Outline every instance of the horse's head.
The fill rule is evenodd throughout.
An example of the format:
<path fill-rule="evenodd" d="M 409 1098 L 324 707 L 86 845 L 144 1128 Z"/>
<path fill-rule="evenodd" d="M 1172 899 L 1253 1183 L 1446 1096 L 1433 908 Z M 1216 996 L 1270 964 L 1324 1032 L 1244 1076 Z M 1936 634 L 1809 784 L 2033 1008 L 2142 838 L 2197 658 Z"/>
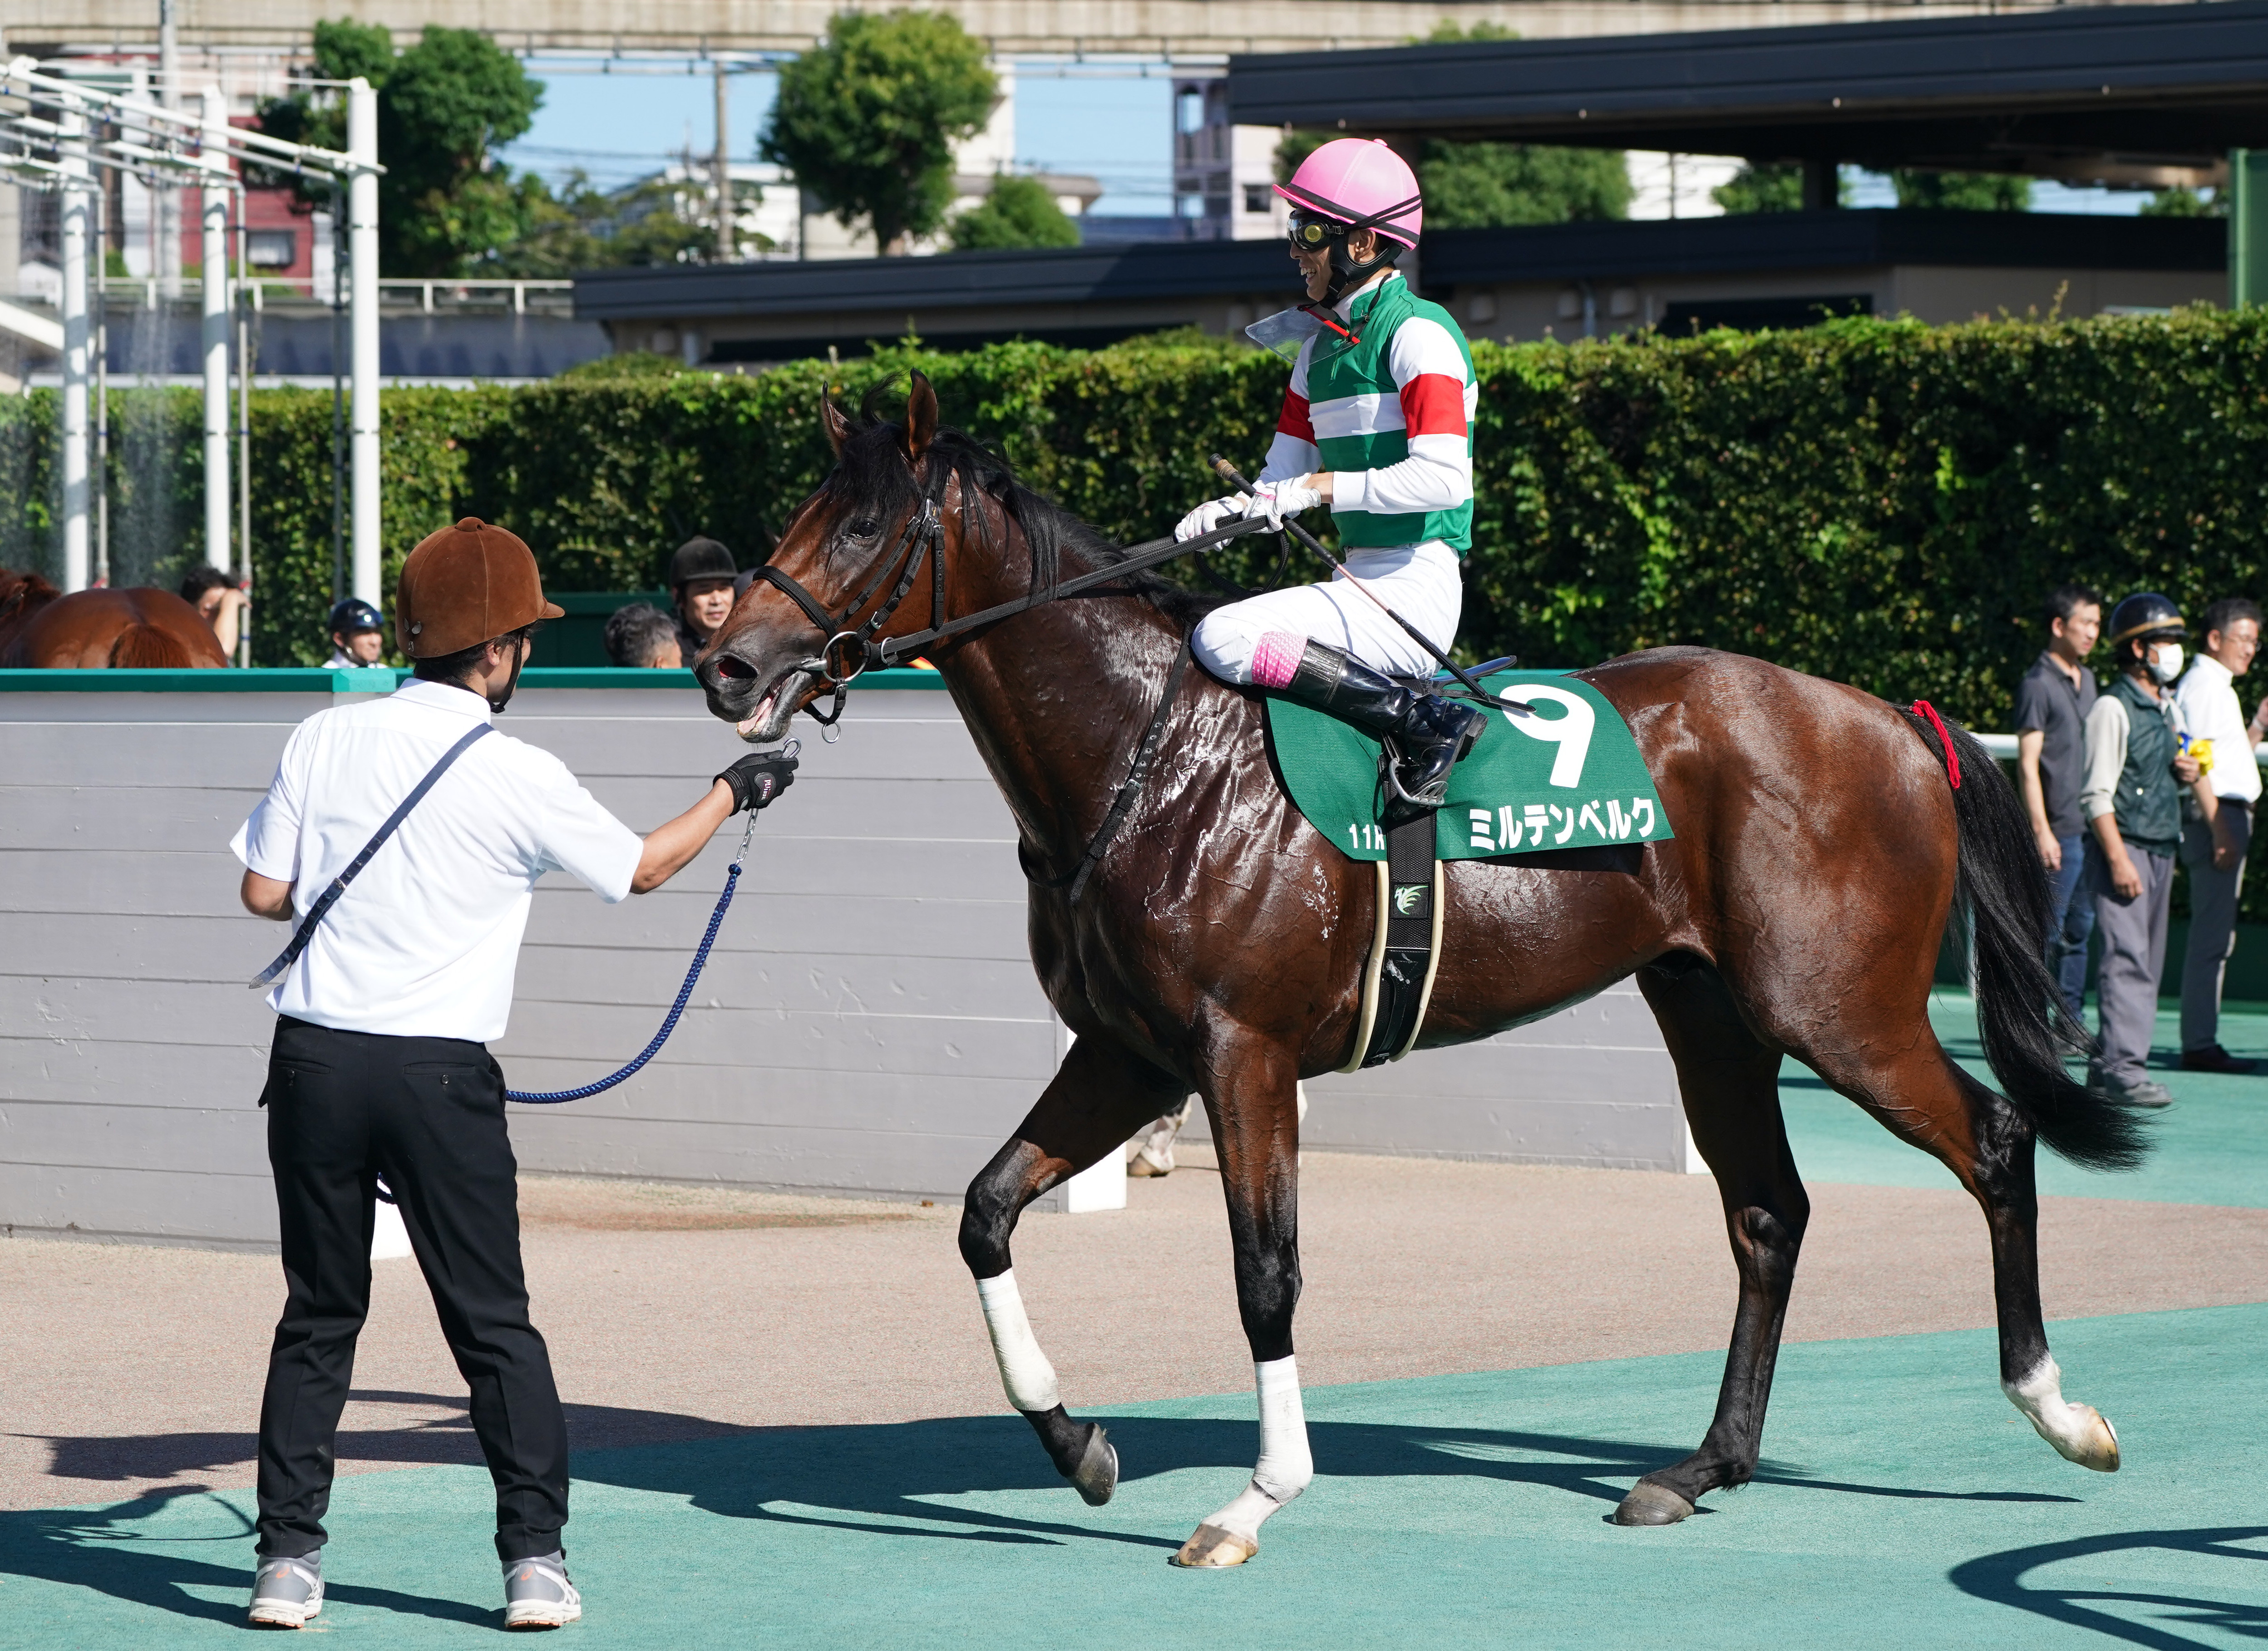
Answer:
<path fill-rule="evenodd" d="M 872 394 L 856 423 L 826 398 L 821 416 L 837 465 L 820 490 L 796 509 L 759 576 L 745 591 L 694 666 L 713 714 L 736 725 L 744 740 L 763 744 L 784 736 L 793 713 L 833 691 L 831 680 L 855 674 L 865 660 L 865 641 L 910 634 L 931 619 L 939 546 L 954 527 L 939 517 L 956 468 L 953 455 L 933 450 L 939 431 L 937 397 L 925 376 L 915 372 L 902 422 L 874 416 Z"/>

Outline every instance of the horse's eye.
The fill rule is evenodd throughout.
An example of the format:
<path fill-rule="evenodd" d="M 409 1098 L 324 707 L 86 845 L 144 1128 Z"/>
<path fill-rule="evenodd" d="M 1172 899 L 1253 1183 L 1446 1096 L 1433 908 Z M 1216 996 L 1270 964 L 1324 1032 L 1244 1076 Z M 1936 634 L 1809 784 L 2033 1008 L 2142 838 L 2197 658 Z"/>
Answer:
<path fill-rule="evenodd" d="M 864 540 L 873 537 L 879 530 L 879 525 L 870 519 L 861 518 L 850 523 L 847 531 L 852 538 Z"/>

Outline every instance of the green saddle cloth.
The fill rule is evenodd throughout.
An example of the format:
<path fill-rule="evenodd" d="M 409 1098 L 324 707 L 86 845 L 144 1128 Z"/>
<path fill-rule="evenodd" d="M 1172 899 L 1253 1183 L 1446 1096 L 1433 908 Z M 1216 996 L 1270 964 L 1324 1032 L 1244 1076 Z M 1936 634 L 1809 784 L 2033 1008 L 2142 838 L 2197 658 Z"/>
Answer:
<path fill-rule="evenodd" d="M 1630 731 L 1618 711 L 1591 685 L 1557 672 L 1512 671 L 1491 675 L 1483 684 L 1491 694 L 1532 704 L 1531 716 L 1491 710 L 1484 733 L 1452 774 L 1447 803 L 1436 815 L 1436 855 L 1446 861 L 1669 839 L 1674 835 Z M 1388 857 L 1383 814 L 1387 793 L 1379 776 L 1380 741 L 1324 713 L 1272 694 L 1266 696 L 1270 744 L 1279 776 L 1306 819 L 1351 858 L 1375 862 Z"/>

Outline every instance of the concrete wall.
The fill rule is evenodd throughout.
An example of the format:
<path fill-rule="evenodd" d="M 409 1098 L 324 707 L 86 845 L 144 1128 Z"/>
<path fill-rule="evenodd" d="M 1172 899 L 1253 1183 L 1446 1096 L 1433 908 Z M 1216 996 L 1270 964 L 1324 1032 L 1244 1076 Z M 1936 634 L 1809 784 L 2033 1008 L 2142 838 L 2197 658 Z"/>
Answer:
<path fill-rule="evenodd" d="M 688 1014 L 662 1055 L 633 1081 L 565 1108 L 519 1108 L 512 1124 L 523 1164 L 542 1170 L 952 1198 L 1007 1135 L 1056 1067 L 1064 1039 L 1027 965 L 1022 883 L 1005 809 L 944 693 L 870 689 L 855 696 L 839 746 L 805 734 L 805 765 L 791 799 L 763 820 L 735 903 Z M 241 914 L 227 838 L 264 789 L 291 726 L 332 701 L 323 693 L 0 692 L 0 1228 L 258 1246 L 274 1241 L 258 1096 L 272 1018 L 243 983 L 275 954 L 284 931 Z M 1685 1138 L 1667 1057 L 1641 1001 L 1626 989 L 1491 1042 L 1312 1085 L 1311 1147 L 1682 1168 Z M 515 1087 L 563 1088 L 602 1076 L 643 1047 L 674 997 L 738 838 L 737 827 L 663 891 L 612 907 L 556 877 L 536 893 L 509 1035 L 495 1047 Z M 688 690 L 524 689 L 503 726 L 565 759 L 603 803 L 641 830 L 676 814 L 740 748 Z"/>

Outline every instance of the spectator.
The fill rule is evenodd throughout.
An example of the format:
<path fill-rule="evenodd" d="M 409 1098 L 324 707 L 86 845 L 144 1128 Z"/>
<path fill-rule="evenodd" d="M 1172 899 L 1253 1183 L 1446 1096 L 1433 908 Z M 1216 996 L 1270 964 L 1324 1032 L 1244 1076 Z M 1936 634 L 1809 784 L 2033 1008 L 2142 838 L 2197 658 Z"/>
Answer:
<path fill-rule="evenodd" d="M 2083 667 L 2101 630 L 2101 594 L 2086 586 L 2064 585 L 2052 593 L 2044 605 L 2050 641 L 2018 688 L 2015 721 L 2021 785 L 2040 857 L 2049 874 L 2053 898 L 2053 922 L 2048 943 L 2048 961 L 2074 1018 L 2080 1014 L 2085 990 L 2088 943 L 2095 922 L 2094 901 L 2083 878 L 2085 827 L 2078 799 L 2087 764 L 2083 727 L 2099 692 L 2094 675 Z"/>
<path fill-rule="evenodd" d="M 680 547 L 671 559 L 667 578 L 675 603 L 681 657 L 688 666 L 731 612 L 735 598 L 736 565 L 727 547 L 711 538 L 696 536 Z"/>
<path fill-rule="evenodd" d="M 683 661 L 677 628 L 669 615 L 648 604 L 630 604 L 615 610 L 608 618 L 604 629 L 604 645 L 612 662 L 618 667 L 646 668 L 681 668 Z"/>
<path fill-rule="evenodd" d="M 384 650 L 383 622 L 378 610 L 369 603 L 351 597 L 335 604 L 330 613 L 328 625 L 334 649 L 325 663 L 325 669 L 366 668 L 380 664 Z"/>
<path fill-rule="evenodd" d="M 213 629 L 220 647 L 233 665 L 239 645 L 240 616 L 247 597 L 236 580 L 225 571 L 207 564 L 194 568 L 183 579 L 178 592 Z"/>
<path fill-rule="evenodd" d="M 2095 1078 L 2132 1104 L 2161 1108 L 2171 1102 L 2171 1094 L 2146 1074 L 2164 959 L 2173 866 L 2182 837 L 2181 788 L 2189 787 L 2209 825 L 2216 810 L 2213 790 L 2201 783 L 2198 762 L 2180 750 L 2181 711 L 2167 690 L 2180 674 L 2185 625 L 2169 598 L 2144 592 L 2124 600 L 2111 615 L 2109 630 L 2118 675 L 2089 711 L 2085 726 L 2087 764 L 2080 806 L 2094 833 L 2087 845 L 2088 873 L 2104 947 L 2097 985 L 2099 1052 Z"/>
<path fill-rule="evenodd" d="M 2205 612 L 2202 652 L 2183 677 L 2175 697 L 2191 741 L 2210 741 L 2205 782 L 2218 800 L 2209 821 L 2193 804 L 2186 807 L 2181 859 L 2190 875 L 2191 922 L 2185 954 L 2181 1011 L 2183 1070 L 2229 1073 L 2250 1072 L 2257 1063 L 2230 1057 L 2218 1041 L 2218 1017 L 2226 965 L 2234 951 L 2238 904 L 2253 816 L 2263 787 L 2250 736 L 2232 682 L 2248 671 L 2259 645 L 2262 610 L 2250 599 L 2227 598 L 2213 602 Z"/>

